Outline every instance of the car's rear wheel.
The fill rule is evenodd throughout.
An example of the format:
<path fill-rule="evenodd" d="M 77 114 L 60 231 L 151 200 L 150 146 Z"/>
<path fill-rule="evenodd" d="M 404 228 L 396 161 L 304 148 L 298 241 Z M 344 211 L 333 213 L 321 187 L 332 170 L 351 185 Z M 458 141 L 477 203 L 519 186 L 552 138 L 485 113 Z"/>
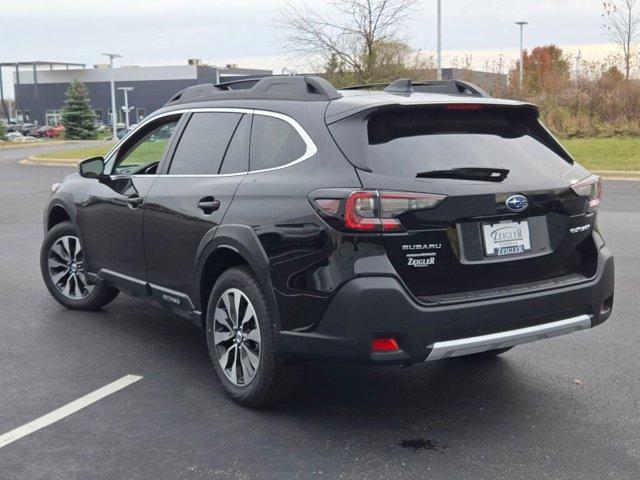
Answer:
<path fill-rule="evenodd" d="M 81 310 L 96 310 L 110 302 L 118 295 L 118 290 L 110 286 L 93 284 L 88 280 L 84 267 L 84 254 L 79 236 L 71 222 L 63 222 L 54 226 L 46 235 L 41 248 L 40 263 L 42 275 L 46 286 L 53 297 L 61 304 L 67 308 Z"/>
<path fill-rule="evenodd" d="M 248 267 L 233 267 L 222 274 L 217 281 L 209 298 L 206 323 L 208 348 L 218 376 L 226 392 L 237 402 L 246 406 L 256 406 L 275 403 L 285 400 L 293 393 L 299 382 L 301 368 L 277 350 L 277 329 L 262 288 Z"/>

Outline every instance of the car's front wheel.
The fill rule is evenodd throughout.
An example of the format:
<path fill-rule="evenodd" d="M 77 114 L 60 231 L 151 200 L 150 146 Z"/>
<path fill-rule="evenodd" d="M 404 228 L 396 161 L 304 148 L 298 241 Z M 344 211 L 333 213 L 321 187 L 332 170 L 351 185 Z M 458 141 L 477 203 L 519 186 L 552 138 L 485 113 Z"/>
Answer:
<path fill-rule="evenodd" d="M 277 329 L 262 288 L 249 268 L 245 267 L 234 267 L 224 272 L 216 282 L 209 299 L 206 323 L 208 348 L 218 376 L 226 392 L 237 402 L 246 406 L 256 406 L 275 403 L 286 399 L 293 393 L 299 381 L 300 371 L 298 366 L 279 352 L 277 348 Z"/>
<path fill-rule="evenodd" d="M 41 271 L 46 287 L 54 298 L 65 307 L 78 310 L 97 310 L 113 300 L 118 295 L 118 290 L 109 286 L 92 284 L 87 278 L 84 266 L 84 254 L 79 236 L 71 222 L 63 222 L 56 225 L 46 233 L 41 249 L 40 260 Z"/>

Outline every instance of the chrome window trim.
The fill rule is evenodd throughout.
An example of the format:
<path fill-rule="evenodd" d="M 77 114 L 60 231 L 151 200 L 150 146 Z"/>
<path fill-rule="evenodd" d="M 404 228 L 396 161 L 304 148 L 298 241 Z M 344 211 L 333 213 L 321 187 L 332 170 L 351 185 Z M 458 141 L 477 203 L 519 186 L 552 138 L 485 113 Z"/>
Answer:
<path fill-rule="evenodd" d="M 315 155 L 318 151 L 317 147 L 311 138 L 301 125 L 294 119 L 284 114 L 267 110 L 227 107 L 197 107 L 193 108 L 173 110 L 156 115 L 149 116 L 137 127 L 122 138 L 109 152 L 105 158 L 105 166 L 114 159 L 121 145 L 142 128 L 143 128 L 149 123 L 167 116 L 205 112 L 238 113 L 267 116 L 277 118 L 284 121 L 293 127 L 303 140 L 306 146 L 304 154 L 297 159 L 284 165 L 265 169 L 224 174 L 138 174 L 128 175 L 110 174 L 114 176 L 143 177 L 174 177 L 178 178 L 201 177 L 227 177 L 260 173 L 273 171 L 289 167 L 302 162 L 307 159 Z"/>

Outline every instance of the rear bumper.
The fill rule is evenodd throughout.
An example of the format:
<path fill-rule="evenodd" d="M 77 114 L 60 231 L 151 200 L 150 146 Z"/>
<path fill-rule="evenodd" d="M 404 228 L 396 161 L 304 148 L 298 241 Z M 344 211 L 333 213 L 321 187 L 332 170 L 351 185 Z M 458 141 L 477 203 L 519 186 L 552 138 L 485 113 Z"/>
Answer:
<path fill-rule="evenodd" d="M 293 354 L 339 358 L 374 363 L 406 363 L 438 359 L 523 343 L 595 326 L 605 321 L 611 315 L 611 308 L 603 309 L 603 305 L 611 306 L 614 292 L 614 266 L 612 253 L 603 245 L 599 250 L 597 274 L 593 279 L 580 284 L 538 292 L 450 305 L 426 306 L 417 302 L 394 277 L 373 276 L 356 278 L 348 282 L 335 294 L 323 316 L 312 331 L 280 331 L 281 344 L 284 350 Z M 391 353 L 371 353 L 371 339 L 380 337 L 394 337 L 402 350 Z"/>

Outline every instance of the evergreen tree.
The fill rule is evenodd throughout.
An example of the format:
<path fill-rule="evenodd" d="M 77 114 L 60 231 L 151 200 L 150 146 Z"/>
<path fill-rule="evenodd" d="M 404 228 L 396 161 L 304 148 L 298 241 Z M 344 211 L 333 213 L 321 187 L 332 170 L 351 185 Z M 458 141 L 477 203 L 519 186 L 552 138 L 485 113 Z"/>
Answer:
<path fill-rule="evenodd" d="M 5 140 L 6 136 L 6 132 L 5 128 L 4 123 L 0 122 L 0 141 L 3 140 Z"/>
<path fill-rule="evenodd" d="M 62 123 L 65 128 L 65 138 L 73 140 L 83 140 L 95 138 L 95 127 L 96 115 L 91 105 L 86 88 L 80 81 L 74 79 L 67 91 L 65 104 L 62 111 Z"/>

